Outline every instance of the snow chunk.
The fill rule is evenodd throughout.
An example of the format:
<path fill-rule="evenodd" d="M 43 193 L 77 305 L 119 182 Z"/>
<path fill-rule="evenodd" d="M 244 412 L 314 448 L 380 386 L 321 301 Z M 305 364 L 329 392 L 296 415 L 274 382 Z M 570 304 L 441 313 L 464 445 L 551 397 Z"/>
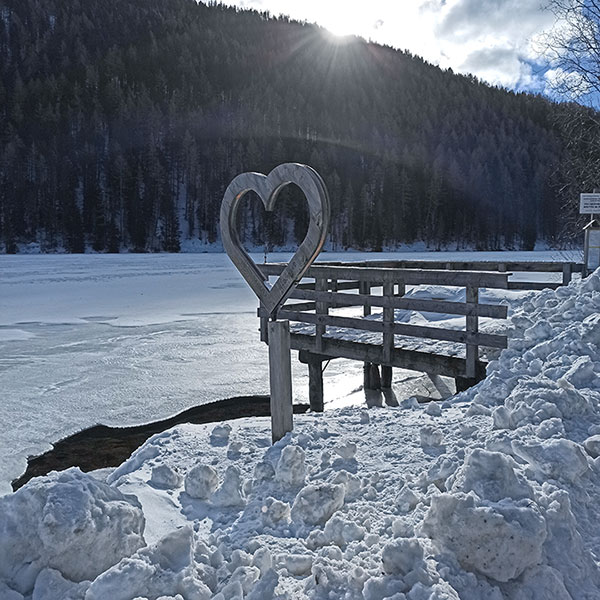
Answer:
<path fill-rule="evenodd" d="M 421 428 L 420 433 L 420 442 L 422 447 L 428 447 L 441 446 L 444 441 L 444 437 L 443 432 L 439 428 L 429 425 L 428 425 Z"/>
<path fill-rule="evenodd" d="M 183 481 L 183 476 L 166 464 L 161 464 L 153 467 L 150 483 L 156 487 L 166 489 L 178 488 Z"/>
<path fill-rule="evenodd" d="M 232 429 L 232 428 L 229 424 L 225 423 L 226 424 L 221 424 L 214 427 L 210 435 L 210 441 L 213 446 L 227 446 Z"/>
<path fill-rule="evenodd" d="M 187 494 L 193 498 L 206 499 L 217 489 L 218 483 L 218 475 L 215 469 L 209 465 L 197 464 L 186 474 L 184 487 Z"/>
<path fill-rule="evenodd" d="M 593 458 L 597 458 L 600 454 L 600 435 L 594 435 L 589 437 L 584 441 L 583 445 L 588 454 Z"/>
<path fill-rule="evenodd" d="M 383 571 L 389 575 L 405 575 L 423 565 L 423 549 L 418 539 L 414 538 L 399 538 L 385 545 L 382 554 L 382 561 Z"/>
<path fill-rule="evenodd" d="M 303 484 L 306 476 L 305 461 L 305 452 L 301 447 L 293 445 L 288 445 L 282 451 L 276 469 L 276 479 L 281 483 L 293 486 L 299 486 Z"/>
<path fill-rule="evenodd" d="M 242 491 L 243 483 L 239 468 L 234 465 L 229 465 L 226 471 L 223 482 L 220 488 L 215 491 L 211 499 L 212 503 L 216 506 L 231 507 L 242 507 L 245 503 L 245 498 Z"/>
<path fill-rule="evenodd" d="M 403 513 L 406 513 L 411 511 L 415 508 L 419 501 L 419 497 L 412 491 L 408 485 L 404 484 L 396 496 L 395 503 L 399 511 Z"/>
<path fill-rule="evenodd" d="M 589 470 L 588 459 L 582 446 L 570 440 L 564 439 L 549 439 L 541 442 L 527 444 L 514 440 L 511 445 L 516 455 L 529 463 L 533 476 L 540 481 L 544 481 L 549 478 L 567 481 L 572 483 L 576 481 Z"/>
<path fill-rule="evenodd" d="M 442 547 L 454 553 L 459 563 L 465 570 L 479 573 L 501 582 L 513 580 L 527 569 L 541 562 L 543 544 L 547 536 L 545 520 L 534 506 L 525 506 L 509 503 L 495 503 L 488 505 L 476 506 L 473 496 L 441 494 L 431 498 L 431 506 L 423 522 L 422 531 Z"/>
<path fill-rule="evenodd" d="M 334 448 L 334 451 L 344 460 L 350 460 L 354 459 L 357 449 L 357 444 L 352 442 L 348 441 L 347 442 Z"/>
<path fill-rule="evenodd" d="M 432 401 L 427 404 L 427 405 L 425 409 L 425 412 L 431 416 L 441 416 L 442 412 L 441 408 L 438 402 Z"/>
<path fill-rule="evenodd" d="M 562 575 L 557 570 L 545 565 L 540 565 L 527 570 L 523 575 L 520 582 L 511 583 L 506 587 L 509 591 L 511 600 L 572 600 L 572 596 L 568 592 L 564 585 Z"/>
<path fill-rule="evenodd" d="M 510 456 L 497 452 L 492 452 L 480 449 L 474 449 L 467 457 L 463 466 L 458 469 L 454 477 L 454 481 L 451 489 L 466 492 L 473 491 L 481 498 L 496 502 L 504 498 L 521 499 L 534 497 L 532 488 L 524 479 L 515 473 L 516 463 Z"/>
<path fill-rule="evenodd" d="M 291 515 L 294 522 L 303 522 L 310 525 L 324 524 L 330 519 L 333 514 L 343 506 L 345 495 L 345 486 L 342 484 L 334 484 L 323 483 L 315 485 L 309 485 L 303 488 L 297 495 L 295 499 L 291 511 Z"/>
<path fill-rule="evenodd" d="M 24 596 L 21 594 L 11 589 L 4 583 L 0 580 L 0 597 L 4 600 L 24 600 Z"/>
<path fill-rule="evenodd" d="M 54 472 L 44 478 L 36 478 L 13 494 L 0 498 L 0 576 L 13 588 L 23 594 L 31 593 L 38 575 L 46 566 L 58 570 L 67 578 L 75 582 L 90 580 L 119 561 L 122 557 L 131 555 L 145 543 L 143 536 L 145 521 L 137 500 L 74 468 L 58 473 Z"/>
<path fill-rule="evenodd" d="M 40 572 L 36 580 L 33 592 L 32 600 L 83 600 L 86 592 L 90 585 L 89 581 L 75 583 L 64 578 L 59 571 L 52 569 L 45 569 Z M 5 598 L 1 594 L 0 598 Z"/>
<path fill-rule="evenodd" d="M 264 525 L 275 526 L 282 521 L 286 523 L 290 521 L 290 507 L 289 503 L 280 501 L 269 496 L 261 508 L 262 517 Z"/>
<path fill-rule="evenodd" d="M 124 559 L 93 581 L 85 596 L 85 600 L 130 600 L 139 596 L 147 598 L 157 598 L 162 595 L 173 596 L 180 593 L 184 598 L 196 600 L 207 600 L 212 597 L 212 590 L 200 579 L 204 573 L 210 572 L 211 568 L 205 565 L 199 570 L 193 559 L 194 534 L 191 526 L 186 526 L 165 536 L 157 544 L 140 550 L 130 557 Z"/>
<path fill-rule="evenodd" d="M 265 481 L 274 479 L 275 475 L 275 470 L 272 465 L 269 461 L 262 461 L 256 464 L 254 471 L 254 480 L 259 483 Z"/>

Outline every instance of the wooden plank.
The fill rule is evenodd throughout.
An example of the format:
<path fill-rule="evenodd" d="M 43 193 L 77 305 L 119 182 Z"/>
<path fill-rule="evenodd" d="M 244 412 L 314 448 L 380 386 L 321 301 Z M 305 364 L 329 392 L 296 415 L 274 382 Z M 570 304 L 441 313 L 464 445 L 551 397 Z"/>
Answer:
<path fill-rule="evenodd" d="M 460 302 L 443 301 L 413 298 L 407 298 L 395 296 L 391 298 L 383 296 L 367 296 L 363 294 L 348 294 L 329 292 L 317 292 L 302 289 L 292 293 L 291 298 L 304 300 L 325 301 L 332 307 L 367 305 L 374 307 L 390 308 L 458 315 L 476 315 L 480 317 L 486 317 L 506 319 L 507 315 L 507 306 L 484 304 L 470 305 Z"/>
<path fill-rule="evenodd" d="M 508 290 L 523 290 L 540 291 L 546 289 L 550 289 L 554 290 L 561 287 L 562 283 L 552 282 L 554 283 L 542 282 L 508 282 Z"/>
<path fill-rule="evenodd" d="M 335 278 L 339 280 L 358 280 L 381 284 L 387 282 L 414 285 L 422 284 L 456 286 L 461 287 L 468 285 L 481 287 L 507 289 L 508 275 L 495 272 L 450 271 L 442 270 L 361 267 L 349 266 L 329 267 L 316 264 L 310 267 L 305 275 L 312 278 Z M 279 264 L 259 265 L 267 274 L 276 275 L 284 271 L 285 265 Z"/>
<path fill-rule="evenodd" d="M 270 399 L 272 435 L 273 444 L 284 436 L 293 429 L 292 384 L 291 373 L 291 355 L 290 351 L 291 345 L 289 322 L 279 320 L 268 322 Z"/>
<path fill-rule="evenodd" d="M 411 260 L 401 261 L 386 260 L 380 261 L 343 262 L 315 262 L 314 266 L 350 266 L 407 269 L 425 269 L 442 270 L 449 269 L 454 270 L 497 271 L 502 272 L 507 271 L 530 272 L 562 272 L 563 264 L 572 264 L 572 272 L 581 272 L 583 264 L 577 263 L 538 261 L 515 261 L 511 262 L 485 261 L 449 261 Z"/>
<path fill-rule="evenodd" d="M 337 291 L 359 289 L 359 281 L 343 281 L 337 283 Z M 301 283 L 296 286 L 296 290 L 314 290 L 315 286 L 314 282 L 307 282 L 305 283 Z"/>
<path fill-rule="evenodd" d="M 478 360 L 479 351 L 478 344 L 468 343 L 466 347 L 466 359 L 467 363 L 466 368 L 467 377 L 471 378 L 475 377 L 476 369 L 476 364 Z M 477 305 L 479 296 L 479 290 L 475 287 L 468 286 L 466 289 L 466 303 L 473 305 Z M 475 335 L 478 333 L 478 316 L 466 316 L 466 328 L 468 333 Z"/>
<path fill-rule="evenodd" d="M 410 370 L 443 375 L 450 377 L 465 377 L 466 371 L 466 360 L 461 358 L 395 348 L 392 354 L 389 366 L 402 368 Z M 323 338 L 323 357 L 330 358 L 343 358 L 377 364 L 384 364 L 381 345 L 354 342 L 329 338 Z M 291 340 L 292 349 L 301 351 L 305 355 L 315 352 L 315 336 L 291 333 Z M 485 376 L 486 363 L 480 360 L 477 364 L 477 376 Z"/>
<path fill-rule="evenodd" d="M 297 303 L 287 303 L 283 306 L 287 309 L 298 311 L 311 311 L 316 310 L 317 302 L 301 302 Z M 265 313 L 260 313 L 259 315 Z"/>
<path fill-rule="evenodd" d="M 439 340 L 467 344 L 474 344 L 488 347 L 507 348 L 507 337 L 502 335 L 479 333 L 474 334 L 466 331 L 445 329 L 433 327 L 410 325 L 399 323 L 384 323 L 380 321 L 368 320 L 359 318 L 341 317 L 329 315 L 318 315 L 314 314 L 281 310 L 279 316 L 285 319 L 305 323 L 329 325 L 335 327 L 355 329 L 376 332 L 384 332 L 413 337 Z"/>

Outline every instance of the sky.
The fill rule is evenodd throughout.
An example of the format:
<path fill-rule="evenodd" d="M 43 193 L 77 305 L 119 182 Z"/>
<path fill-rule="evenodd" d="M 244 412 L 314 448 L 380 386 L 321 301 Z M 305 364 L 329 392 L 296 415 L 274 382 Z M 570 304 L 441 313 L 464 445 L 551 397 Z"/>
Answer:
<path fill-rule="evenodd" d="M 473 74 L 485 81 L 512 89 L 536 92 L 550 92 L 549 81 L 556 74 L 540 59 L 541 35 L 554 25 L 554 16 L 542 7 L 543 0 L 224 0 L 225 4 L 268 11 L 275 15 L 285 14 L 297 19 L 317 23 L 338 35 L 355 34 L 379 43 L 410 51 L 443 68 L 451 68 L 456 72 Z"/>

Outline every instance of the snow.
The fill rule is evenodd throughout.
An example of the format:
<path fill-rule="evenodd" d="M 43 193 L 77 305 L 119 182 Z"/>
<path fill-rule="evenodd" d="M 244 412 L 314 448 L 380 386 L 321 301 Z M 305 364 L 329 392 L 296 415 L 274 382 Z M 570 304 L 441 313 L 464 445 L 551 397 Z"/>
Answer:
<path fill-rule="evenodd" d="M 0 365 L 4 427 L 0 432 L 0 495 L 10 492 L 10 482 L 25 472 L 27 456 L 49 451 L 53 442 L 98 423 L 110 426 L 137 425 L 169 417 L 193 406 L 233 397 L 268 393 L 267 352 L 257 333 L 256 298 L 224 254 L 211 254 L 39 255 L 0 255 Z M 380 253 L 322 254 L 322 260 L 421 259 L 542 260 L 571 260 L 575 256 L 559 252 L 511 253 Z M 361 387 L 362 367 L 358 362 L 338 360 L 328 365 L 325 382 L 328 407 L 365 402 Z M 307 403 L 307 373 L 305 367 L 293 359 L 294 401 Z M 408 394 L 426 394 L 422 377 L 416 378 L 414 373 L 397 371 L 396 376 Z M 272 262 L 289 260 L 289 255 L 268 255 Z M 262 253 L 252 257 L 262 262 Z"/>
<path fill-rule="evenodd" d="M 600 507 L 595 501 L 600 491 L 600 379 L 600 270 L 585 280 L 560 289 L 529 294 L 511 303 L 509 347 L 489 365 L 485 381 L 433 409 L 408 401 L 397 407 L 349 407 L 295 417 L 295 430 L 272 446 L 268 418 L 243 419 L 216 425 L 181 425 L 152 437 L 112 473 L 84 474 L 75 468 L 34 480 L 15 493 L 0 498 L 0 597 L 12 600 L 95 600 L 282 599 L 375 600 L 523 600 L 528 599 L 591 600 L 600 597 Z"/>

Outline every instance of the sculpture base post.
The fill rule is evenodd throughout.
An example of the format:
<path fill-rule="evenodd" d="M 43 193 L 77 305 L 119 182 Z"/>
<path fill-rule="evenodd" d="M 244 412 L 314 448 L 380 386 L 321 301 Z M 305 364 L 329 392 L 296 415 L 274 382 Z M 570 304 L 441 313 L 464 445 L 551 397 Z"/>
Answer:
<path fill-rule="evenodd" d="M 291 373 L 291 358 L 289 321 L 274 321 L 268 323 L 269 370 L 270 384 L 270 399 L 272 434 L 273 443 L 284 437 L 286 433 L 293 430 L 292 384 Z"/>

